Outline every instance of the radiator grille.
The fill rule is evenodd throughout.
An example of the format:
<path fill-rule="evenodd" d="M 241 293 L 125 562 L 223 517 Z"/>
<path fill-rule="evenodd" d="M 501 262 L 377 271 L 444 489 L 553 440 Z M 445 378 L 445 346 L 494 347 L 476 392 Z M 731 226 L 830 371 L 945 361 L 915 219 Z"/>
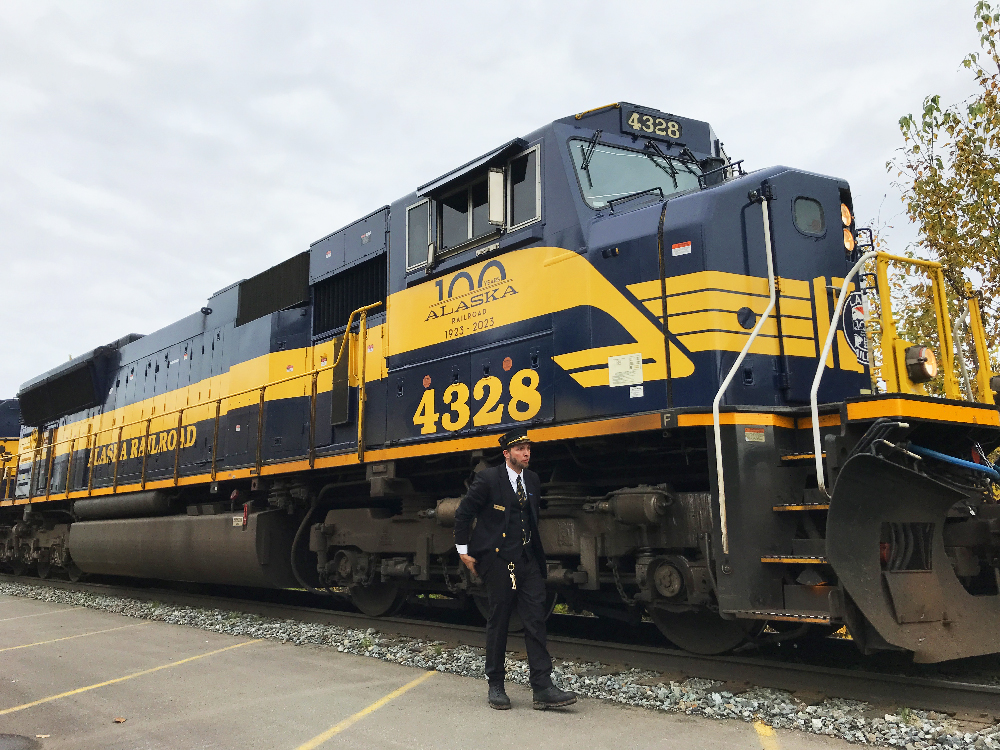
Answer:
<path fill-rule="evenodd" d="M 324 280 L 314 287 L 314 300 L 313 335 L 318 336 L 346 325 L 351 312 L 361 307 L 378 302 L 386 303 L 387 254 L 382 254 Z"/>
<path fill-rule="evenodd" d="M 255 276 L 240 283 L 236 324 L 239 326 L 275 312 L 307 303 L 309 299 L 309 252 L 304 252 Z"/>
<path fill-rule="evenodd" d="M 97 388 L 93 363 L 87 360 L 79 366 L 18 394 L 22 421 L 29 426 L 38 426 L 64 415 L 78 412 L 97 405 L 101 401 Z"/>

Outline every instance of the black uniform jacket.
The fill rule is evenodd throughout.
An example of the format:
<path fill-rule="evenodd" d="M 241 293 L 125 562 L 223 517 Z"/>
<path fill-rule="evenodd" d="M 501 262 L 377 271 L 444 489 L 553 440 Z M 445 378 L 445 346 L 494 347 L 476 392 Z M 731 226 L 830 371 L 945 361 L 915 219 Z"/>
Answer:
<path fill-rule="evenodd" d="M 487 570 L 495 561 L 507 524 L 509 515 L 518 505 L 518 500 L 509 480 L 505 463 L 495 467 L 481 470 L 456 510 L 454 531 L 456 544 L 468 544 L 469 554 L 477 560 L 477 570 Z M 536 473 L 525 468 L 522 477 L 530 509 L 529 520 L 531 527 L 531 550 L 542 576 L 546 576 L 545 554 L 537 531 L 540 494 L 540 480 Z M 474 518 L 477 523 L 473 529 Z"/>

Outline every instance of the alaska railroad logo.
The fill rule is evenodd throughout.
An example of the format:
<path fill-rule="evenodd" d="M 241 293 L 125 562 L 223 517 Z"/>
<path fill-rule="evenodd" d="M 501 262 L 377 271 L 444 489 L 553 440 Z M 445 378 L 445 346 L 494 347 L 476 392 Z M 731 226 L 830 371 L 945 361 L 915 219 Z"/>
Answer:
<path fill-rule="evenodd" d="M 518 293 L 513 284 L 508 282 L 506 270 L 499 260 L 491 260 L 482 267 L 476 280 L 468 271 L 461 271 L 452 276 L 447 286 L 447 296 L 445 296 L 445 279 L 436 279 L 435 286 L 438 292 L 438 301 L 431 305 L 424 321 L 452 316 L 450 323 L 459 324 L 485 314 L 486 310 L 476 311 L 476 308 Z M 490 270 L 496 271 L 499 275 L 487 275 Z"/>

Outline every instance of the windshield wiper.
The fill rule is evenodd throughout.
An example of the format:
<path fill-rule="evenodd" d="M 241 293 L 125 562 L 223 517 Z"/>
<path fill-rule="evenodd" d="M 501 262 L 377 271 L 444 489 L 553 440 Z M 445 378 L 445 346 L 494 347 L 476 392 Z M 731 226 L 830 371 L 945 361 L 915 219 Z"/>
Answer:
<path fill-rule="evenodd" d="M 672 179 L 674 189 L 678 189 L 677 172 L 672 163 L 652 140 L 648 140 L 643 154 Z M 662 160 L 662 163 L 655 158 L 654 154 L 649 151 L 655 152 Z"/>
<path fill-rule="evenodd" d="M 658 193 L 661 200 L 664 198 L 664 193 L 662 187 L 658 186 L 649 188 L 613 198 L 607 201 L 606 205 L 610 207 L 613 212 L 614 208 L 614 204 L 620 202 L 626 201 L 648 194 Z"/>
<path fill-rule="evenodd" d="M 696 164 L 700 167 L 700 163 L 695 155 L 690 150 L 686 145 L 682 150 L 681 156 L 686 156 L 690 162 Z M 701 174 L 695 171 L 688 165 L 688 161 L 684 160 L 680 160 L 688 172 L 697 177 Z"/>
<path fill-rule="evenodd" d="M 700 172 L 694 170 L 690 165 L 691 163 L 701 166 L 696 157 L 687 146 L 684 146 L 680 154 L 678 159 L 670 159 L 663 153 L 655 142 L 650 139 L 646 143 L 646 155 L 658 166 L 670 176 L 676 189 L 678 185 L 676 177 L 677 171 L 673 166 L 674 161 L 680 163 L 684 170 L 697 178 L 700 178 Z M 650 150 L 662 159 L 667 166 L 660 164 L 649 152 Z"/>
<path fill-rule="evenodd" d="M 581 144 L 581 152 L 583 157 L 581 169 L 586 173 L 590 189 L 594 187 L 591 175 L 589 169 L 591 161 L 600 137 L 602 133 L 602 129 L 598 129 L 591 140 L 586 147 Z"/>

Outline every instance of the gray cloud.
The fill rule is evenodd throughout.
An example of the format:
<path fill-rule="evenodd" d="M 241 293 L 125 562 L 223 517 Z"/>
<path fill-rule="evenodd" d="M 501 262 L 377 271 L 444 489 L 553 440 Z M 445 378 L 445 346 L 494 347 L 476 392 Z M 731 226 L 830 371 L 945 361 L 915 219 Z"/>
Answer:
<path fill-rule="evenodd" d="M 754 168 L 780 163 L 844 177 L 852 183 L 860 220 L 891 219 L 896 250 L 914 238 L 883 165 L 900 143 L 896 121 L 932 92 L 957 101 L 974 90 L 959 62 L 979 44 L 971 18 L 973 4 L 930 1 L 714 3 L 645 2 L 363 3 L 290 2 L 58 3 L 9 1 L 0 6 L 0 290 L 2 301 L 0 397 L 13 394 L 21 382 L 67 359 L 131 331 L 148 333 L 200 307 L 212 292 L 307 248 L 308 243 L 508 139 L 558 117 L 619 99 L 710 121 L 732 154 Z"/>

